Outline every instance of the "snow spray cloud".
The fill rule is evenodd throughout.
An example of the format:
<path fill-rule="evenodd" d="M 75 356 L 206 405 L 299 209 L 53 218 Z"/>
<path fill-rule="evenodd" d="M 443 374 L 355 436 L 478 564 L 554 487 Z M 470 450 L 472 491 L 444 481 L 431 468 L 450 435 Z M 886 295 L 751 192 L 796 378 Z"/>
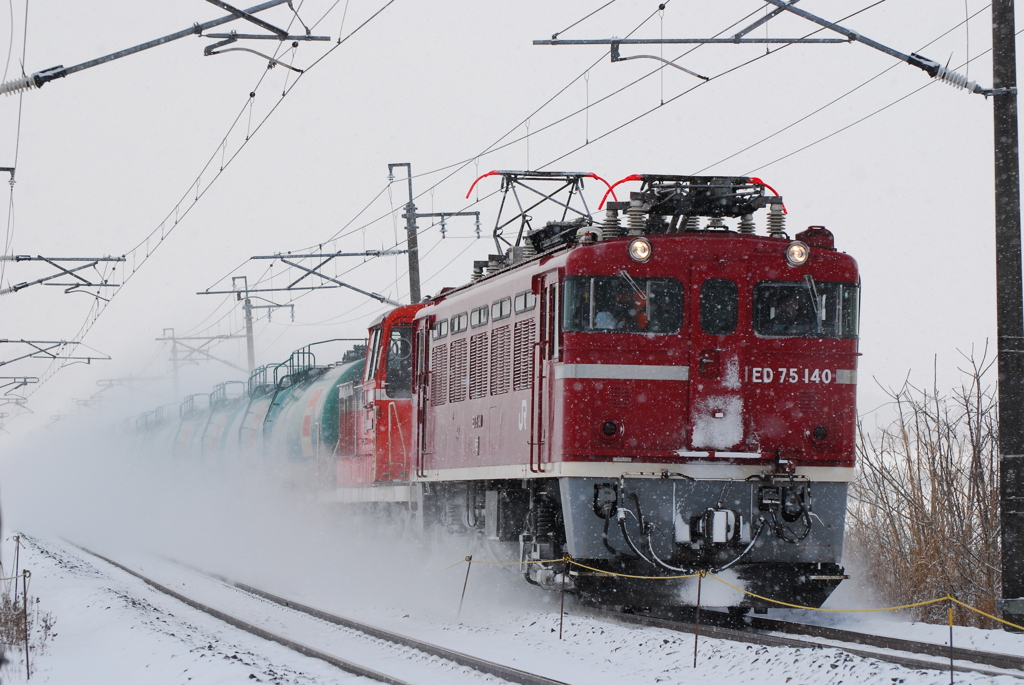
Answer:
<path fill-rule="evenodd" d="M 40 536 L 60 536 L 114 558 L 123 553 L 161 555 L 342 613 L 375 607 L 428 613 L 439 618 L 455 618 L 467 566 L 457 563 L 472 553 L 476 559 L 493 559 L 499 552 L 481 548 L 479 540 L 417 532 L 407 514 L 324 504 L 292 468 L 260 459 L 172 456 L 166 446 L 140 441 L 133 429 L 120 435 L 99 420 L 78 419 L 41 433 L 0 458 L 0 477 L 5 534 L 17 529 Z M 512 566 L 473 565 L 462 616 L 485 615 L 497 608 L 551 607 L 550 597 L 525 584 Z"/>

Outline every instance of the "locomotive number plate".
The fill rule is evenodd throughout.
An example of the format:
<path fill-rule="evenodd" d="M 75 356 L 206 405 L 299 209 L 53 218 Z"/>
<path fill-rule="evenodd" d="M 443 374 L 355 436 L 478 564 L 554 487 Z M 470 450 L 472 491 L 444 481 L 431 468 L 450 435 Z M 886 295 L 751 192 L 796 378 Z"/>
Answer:
<path fill-rule="evenodd" d="M 809 368 L 785 367 L 774 368 L 768 367 L 749 367 L 750 375 L 749 379 L 751 383 L 807 383 L 828 384 L 833 383 L 834 377 L 833 371 L 829 369 L 813 369 Z"/>

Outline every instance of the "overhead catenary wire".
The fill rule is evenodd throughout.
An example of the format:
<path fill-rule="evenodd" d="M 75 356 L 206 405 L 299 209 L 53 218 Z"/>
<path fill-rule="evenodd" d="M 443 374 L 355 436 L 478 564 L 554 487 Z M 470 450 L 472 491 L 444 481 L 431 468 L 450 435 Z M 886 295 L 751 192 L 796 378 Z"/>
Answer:
<path fill-rule="evenodd" d="M 807 120 L 856 92 L 895 68 L 902 66 L 901 62 L 896 62 L 877 74 L 809 113 L 738 151 L 727 156 L 694 172 L 695 175 L 700 174 L 718 165 L 752 149 Z M 921 52 L 965 24 L 992 6 L 987 4 L 964 20 L 920 48 L 915 52 Z"/>
<path fill-rule="evenodd" d="M 297 76 L 280 97 L 223 164 L 223 169 L 212 173 L 212 177 L 202 189 L 199 181 L 217 158 L 221 148 L 221 142 L 191 185 L 163 222 L 125 254 L 134 256 L 132 271 L 125 270 L 121 286 L 114 290 L 110 297 L 111 301 L 124 287 L 141 265 L 145 263 L 166 238 L 207 192 L 266 122 L 277 110 L 288 94 L 295 88 L 305 75 L 393 4 L 396 0 L 389 0 L 346 36 L 335 44 Z M 105 310 L 109 301 L 96 300 L 91 306 L 79 330 L 71 340 L 80 341 L 88 333 Z M 29 396 L 35 393 L 65 365 L 55 359 L 39 377 L 41 381 L 34 386 Z M 235 129 L 252 100 L 250 96 L 233 121 L 225 138 Z M 255 93 L 266 77 L 268 70 L 263 70 L 252 93 Z M 173 214 L 175 220 L 165 232 L 164 227 Z M 150 242 L 160 232 L 160 240 L 150 248 Z M 146 254 L 139 258 L 144 248 Z M 186 201 L 194 196 L 190 204 Z M 284 46 L 277 46 L 279 51 Z"/>
<path fill-rule="evenodd" d="M 4 73 L 1 82 L 6 82 L 9 71 L 10 63 L 13 52 L 15 26 L 14 21 L 14 15 L 13 0 L 8 0 L 10 16 L 10 22 L 9 43 L 7 59 L 6 60 Z"/>
<path fill-rule="evenodd" d="M 610 0 L 603 5 L 592 11 L 566 28 L 554 33 L 551 40 L 555 40 L 560 35 L 577 26 L 606 8 L 615 2 L 617 0 Z M 666 0 L 666 3 L 671 0 Z"/>
<path fill-rule="evenodd" d="M 644 116 L 650 112 L 644 112 L 646 113 L 640 115 L 640 117 L 637 117 L 617 127 L 611 131 L 607 132 L 604 134 L 595 139 L 595 141 L 590 141 L 591 142 L 595 142 L 596 140 L 600 140 L 600 139 L 605 137 L 618 130 L 633 123 Z M 560 157 L 555 159 L 548 163 L 550 164 L 548 165 L 552 164 L 557 161 L 574 152 L 580 148 L 576 148 L 575 150 L 571 151 L 565 155 L 563 155 Z M 749 61 L 744 63 L 733 68 L 733 70 L 741 68 L 741 67 L 745 66 L 755 60 L 751 60 Z M 417 174 L 417 176 L 420 176 L 425 175 L 428 173 L 437 173 L 438 170 L 434 170 L 433 172 L 426 172 L 423 174 Z M 733 71 L 731 70 L 727 70 L 729 71 L 723 72 L 724 73 L 717 75 L 720 77 L 724 75 L 730 71 Z M 676 98 L 673 98 L 673 100 L 687 93 L 684 92 L 676 96 Z M 660 66 L 659 69 L 655 69 L 655 70 L 651 72 L 651 74 L 656 73 L 660 70 Z M 232 160 L 238 154 L 237 150 L 236 152 L 233 156 L 232 154 Z M 448 268 L 446 267 L 451 264 L 453 260 L 449 262 L 444 268 Z M 431 187 L 433 188 L 437 187 L 438 183 Z M 386 187 L 385 189 L 380 192 L 383 192 L 387 190 L 387 188 Z M 418 197 L 422 196 L 422 193 L 419 193 L 421 194 L 416 197 Z M 473 159 L 476 159 L 480 156 L 477 156 Z M 442 179 L 442 183 L 445 180 L 447 179 Z M 575 83 L 577 79 L 572 82 L 573 83 Z M 197 192 L 197 200 L 199 195 Z M 188 211 L 186 208 L 186 213 L 187 215 Z M 505 134 L 507 135 L 502 138 L 507 137 L 508 134 Z M 449 174 L 448 178 L 452 177 Z M 483 154 L 485 154 L 489 151 L 485 151 L 485 153 Z M 198 184 L 196 187 L 198 191 Z M 429 191 L 430 189 L 427 190 L 427 191 L 423 191 L 425 192 Z M 264 118 L 264 121 L 266 121 L 266 118 Z M 450 165 L 448 168 L 452 168 Z M 274 110 L 271 110 L 271 114 L 273 111 Z M 209 185 L 209 183 L 207 186 L 208 189 Z M 875 3 L 876 5 L 880 3 Z M 275 109 L 276 107 L 278 105 L 275 105 Z M 266 116 L 269 117 L 269 114 Z M 202 191 L 205 193 L 205 190 Z M 390 211 L 389 214 L 392 214 Z M 191 187 L 189 190 L 191 191 Z M 559 120 L 561 121 L 565 120 L 563 119 L 564 120 Z M 430 277 L 433 278 L 434 276 Z M 280 102 L 277 103 L 280 104 Z M 336 2 L 335 5 L 337 4 Z M 865 10 L 860 10 L 863 11 Z M 295 85 L 294 83 L 293 86 Z M 593 103 L 596 104 L 598 103 Z M 258 126 L 257 129 L 258 131 Z M 506 146 L 501 146 L 504 147 Z M 379 198 L 379 193 L 378 196 Z M 435 276 L 437 275 L 436 273 Z"/>
<path fill-rule="evenodd" d="M 430 170 L 414 174 L 412 178 L 417 179 L 452 170 L 452 172 L 414 196 L 413 200 L 418 200 L 431 191 L 435 189 L 472 163 L 479 163 L 479 158 L 507 148 L 524 141 L 526 136 L 518 137 L 503 144 L 499 143 L 518 130 L 567 91 L 582 78 L 587 78 L 589 72 L 603 62 L 610 52 L 606 51 L 596 60 L 506 132 L 476 155 Z M 659 72 L 660 66 L 602 98 L 591 103 L 588 98 L 587 107 L 576 110 L 533 133 L 542 132 L 598 105 L 634 86 Z M 387 186 L 362 210 L 340 230 L 324 242 L 341 239 L 388 217 L 390 212 L 375 218 L 349 231 L 345 232 L 354 219 L 365 212 L 376 200 L 388 190 Z M 760 11 L 759 9 L 743 16 L 715 35 L 717 37 L 722 35 Z M 646 17 L 632 30 L 626 34 L 627 39 L 657 15 L 661 9 L 657 9 Z M 680 59 L 701 48 L 701 45 L 696 45 L 682 53 L 676 60 Z M 312 249 L 311 245 L 300 250 Z M 496 194 L 492 193 L 480 200 Z"/>
<path fill-rule="evenodd" d="M 931 80 L 919 87 L 862 117 L 834 131 L 773 160 L 744 172 L 745 176 L 766 168 L 800 153 L 852 128 L 885 111 L 936 83 L 935 79 Z M 972 59 L 977 59 L 987 54 L 992 50 L 985 50 L 977 55 Z M 1024 28 L 1014 34 L 1018 36 L 1024 33 Z M 966 62 L 956 66 L 957 70 L 965 66 Z"/>
<path fill-rule="evenodd" d="M 523 139 L 519 138 L 504 145 L 498 145 L 496 144 L 509 135 L 507 133 L 487 148 L 478 156 L 473 158 L 469 158 L 453 165 L 449 165 L 439 170 L 445 170 L 457 167 L 456 172 L 462 169 L 469 163 L 476 161 L 479 157 L 509 146 Z M 357 231 L 362 230 L 376 222 L 391 216 L 394 222 L 396 210 L 392 201 L 388 212 L 373 220 L 368 223 L 346 232 L 344 228 L 330 237 L 328 241 L 341 239 Z M 661 67 L 659 67 L 646 74 L 598 101 L 592 104 L 596 105 L 622 92 L 633 85 L 659 72 Z M 611 130 L 589 142 L 594 142 L 631 124 L 650 113 L 653 110 L 649 110 Z M 465 248 L 433 275 L 423 282 L 428 282 L 432 280 L 442 273 L 471 247 L 473 243 L 469 243 Z M 767 53 L 742 63 L 717 75 L 715 78 L 719 78 L 767 56 L 775 53 Z M 579 80 L 580 76 L 574 79 L 564 88 L 559 91 L 538 108 L 531 113 L 531 117 L 548 105 L 571 85 Z M 417 200 L 426 194 L 431 192 L 442 183 L 453 176 L 455 172 L 447 176 L 421 192 L 415 196 Z M 716 36 L 720 36 L 742 22 L 748 19 L 759 10 L 754 11 L 756 12 L 749 13 L 726 28 L 719 32 Z M 364 213 L 368 207 L 372 205 L 374 201 L 386 192 L 388 192 L 390 198 L 390 182 L 376 197 L 361 210 L 359 214 Z M 584 110 L 577 110 L 577 111 L 550 124 L 544 127 L 545 129 L 556 125 L 579 113 Z M 878 1 L 844 18 L 844 20 L 878 5 L 886 0 L 878 0 Z M 580 146 L 556 159 L 549 162 L 542 167 L 543 168 L 552 164 L 580 149 Z M 660 8 L 651 13 L 630 35 L 641 26 L 662 11 Z M 675 59 L 677 60 L 701 47 L 702 46 L 698 45 L 687 50 Z M 696 86 L 677 95 L 668 101 L 668 103 L 692 91 Z M 415 175 L 414 178 L 438 172 L 434 170 Z M 818 29 L 807 35 L 812 35 L 824 29 Z M 581 73 L 581 76 L 586 76 L 589 69 Z M 602 56 L 593 66 L 602 61 L 604 56 Z M 508 132 L 513 132 L 520 126 L 516 126 Z M 300 297 L 310 293 L 312 291 L 308 291 L 299 296 Z M 494 195 L 497 191 L 495 191 L 484 198 Z M 472 207 L 475 202 L 470 204 L 466 207 Z M 530 117 L 528 117 L 523 121 L 529 121 Z M 352 224 L 351 219 L 346 226 Z M 396 246 L 401 242 L 396 240 Z M 359 265 L 352 268 L 358 268 Z"/>
<path fill-rule="evenodd" d="M 204 193 L 205 195 L 205 190 L 209 188 L 210 184 L 211 183 L 208 183 L 206 188 L 201 191 L 200 190 L 200 182 L 198 177 L 197 181 L 193 184 L 196 189 L 196 202 Z M 175 217 L 175 221 L 174 226 L 176 226 L 179 221 L 184 217 L 180 213 L 180 202 L 179 204 L 176 208 Z M 93 324 L 98 317 L 99 312 L 97 312 L 94 316 L 89 319 L 87 319 L 87 326 L 91 326 L 91 322 Z M 263 121 L 265 122 L 268 117 L 269 119 L 269 117 L 280 103 L 280 99 L 271 110 L 264 118 Z M 227 166 L 234 157 L 239 153 L 241 148 L 239 148 L 239 150 L 234 153 L 231 158 L 231 159 L 226 162 L 225 161 L 225 166 Z M 658 13 L 658 11 L 654 11 L 643 23 L 642 21 L 641 25 L 647 21 L 656 14 Z M 144 262 L 151 254 L 151 250 L 147 249 L 147 253 L 145 258 L 142 261 Z M 190 209 L 191 209 L 191 205 L 187 206 L 185 210 L 185 214 L 187 214 Z M 140 245 L 136 246 L 135 251 L 138 251 L 142 244 L 140 242 Z M 166 236 L 167 235 L 162 233 L 161 238 L 161 240 L 166 237 Z M 152 232 L 149 237 L 150 239 L 154 236 L 155 230 L 153 234 Z M 137 269 L 139 265 L 140 264 L 136 263 L 135 270 L 137 270 Z M 543 108 L 548 103 L 545 103 L 545 104 L 541 106 L 542 107 L 537 109 L 539 109 Z M 191 193 L 191 188 L 189 188 L 187 195 Z M 327 55 L 323 55 L 320 59 L 324 59 Z M 261 126 L 263 122 L 261 122 L 257 127 L 257 131 L 260 125 Z M 247 136 L 247 141 L 251 136 L 251 134 Z M 317 60 L 317 62 L 314 62 L 314 65 L 318 62 L 321 60 Z M 657 69 L 655 71 L 650 73 L 657 73 Z M 383 7 L 382 9 L 378 11 L 378 13 L 384 9 Z M 251 105 L 251 97 L 250 99 L 250 103 L 246 103 Z M 563 88 L 563 91 L 560 91 L 559 94 L 565 90 Z M 327 54 L 331 54 L 329 50 Z M 172 226 L 170 230 L 173 230 L 173 226 Z M 262 77 L 260 78 L 261 82 L 262 82 Z M 148 240 L 147 242 L 147 247 L 148 249 Z M 553 98 L 548 101 L 549 103 Z M 507 133 L 506 136 L 502 136 L 507 138 Z M 586 72 L 587 71 L 582 72 L 585 74 Z M 630 122 L 627 122 L 627 126 Z M 385 9 L 386 7 L 388 5 L 385 5 Z M 578 80 L 578 78 L 573 81 Z M 447 179 L 441 179 L 443 180 L 441 181 L 445 180 Z M 557 97 L 557 93 L 555 97 Z M 499 141 L 501 140 L 499 137 Z M 436 187 L 436 183 L 434 187 Z M 255 131 L 251 132 L 254 133 Z M 371 19 L 373 18 L 372 16 Z M 571 85 L 572 81 L 570 84 Z M 598 103 L 593 103 L 596 104 Z M 244 107 L 243 110 L 244 112 Z M 494 147 L 493 145 L 492 148 Z M 170 232 L 169 230 L 168 233 Z M 155 251 L 155 246 L 154 249 Z"/>
<path fill-rule="evenodd" d="M 436 188 L 470 163 L 478 161 L 480 157 L 509 147 L 526 139 L 526 135 L 516 138 L 503 145 L 498 144 L 550 104 L 581 78 L 585 78 L 589 70 L 601 62 L 608 53 L 607 52 L 594 63 L 534 110 L 523 120 L 482 151 L 479 155 L 428 171 L 415 174 L 412 178 L 419 178 L 455 168 L 456 171 L 443 178 L 414 196 L 414 199 L 419 199 Z M 658 67 L 594 102 L 554 121 L 533 133 L 547 130 L 623 92 L 629 88 L 658 73 L 662 67 Z M 380 196 L 389 191 L 390 185 L 382 189 L 347 225 L 330 237 L 328 241 L 341 239 L 388 217 L 393 215 L 394 208 L 378 217 L 349 231 L 345 231 L 355 218 L 364 213 Z M 594 142 L 631 124 L 658 109 L 660 105 L 626 122 L 588 143 Z M 759 9 L 745 15 L 714 35 L 719 37 L 760 11 Z M 844 21 L 884 3 L 886 0 L 877 1 L 846 16 L 838 21 Z M 720 73 L 714 78 L 719 78 L 766 56 L 766 53 Z M 627 37 L 632 35 L 661 11 L 660 7 L 646 17 Z M 544 165 L 548 166 L 581 149 L 584 145 L 576 148 Z M 703 46 L 697 45 L 681 53 L 673 62 L 690 54 Z M 679 94 L 663 104 L 667 104 L 694 90 L 698 86 L 694 86 Z M 819 33 L 825 29 L 817 29 L 804 37 Z M 768 54 L 776 54 L 780 48 Z"/>
<path fill-rule="evenodd" d="M 14 199 L 15 177 L 20 149 L 23 106 L 23 91 L 19 96 L 14 158 L 11 168 L 9 183 L 9 206 L 7 216 L 5 236 L 3 247 L 3 255 L 9 255 L 12 250 L 15 227 L 14 220 Z M 21 68 L 24 77 L 24 66 L 27 48 L 27 35 L 29 0 L 26 0 L 25 9 L 22 47 Z M 10 60 L 10 53 L 13 46 L 14 25 L 13 0 L 10 0 L 11 15 L 11 43 L 9 47 L 8 61 L 5 70 L 5 79 Z M 6 270 L 6 262 L 0 262 L 0 287 L 2 289 Z"/>
<path fill-rule="evenodd" d="M 693 92 L 699 88 L 772 55 L 775 55 L 792 44 L 784 44 L 776 50 L 764 53 L 725 70 L 687 89 L 609 130 L 592 140 L 569 151 L 550 161 L 544 167 L 549 166 L 610 135 L 624 128 L 633 124 L 665 106 Z M 839 20 L 843 21 L 873 8 L 885 2 L 887 0 L 877 0 L 877 1 Z M 821 28 L 811 32 L 801 38 L 807 38 L 826 29 Z M 676 61 L 694 50 L 692 49 L 672 61 Z M 648 74 L 647 76 L 657 73 L 657 69 Z M 716 37 L 729 30 L 729 28 L 719 33 Z M 624 88 L 615 93 L 621 92 Z"/>
<path fill-rule="evenodd" d="M 595 141 L 612 133 L 632 123 L 633 123 L 644 116 L 648 114 L 656 108 L 652 108 L 652 110 L 649 110 L 634 118 L 617 127 L 597 138 L 595 138 Z M 987 5 L 986 8 L 981 8 L 983 9 L 979 10 L 972 15 L 969 15 L 965 21 L 961 22 L 951 29 L 941 35 L 937 38 L 925 45 L 924 47 L 928 47 L 930 45 L 943 37 L 949 33 L 965 23 L 988 7 Z M 715 76 L 717 77 L 714 78 L 719 78 L 724 75 L 743 67 L 757 60 L 766 56 L 772 53 L 766 53 L 765 55 L 761 55 L 753 60 L 749 60 L 723 72 Z M 850 18 L 851 17 L 861 13 L 879 5 L 880 4 L 886 0 L 878 0 L 880 1 L 871 4 L 847 16 L 839 21 L 843 21 Z M 438 273 L 442 272 L 462 254 L 467 250 L 464 249 L 457 257 L 450 261 L 437 273 L 436 273 L 428 279 L 426 280 L 430 280 L 432 279 L 438 275 Z M 844 95 L 837 99 L 833 102 L 828 104 L 816 111 L 811 113 L 812 114 L 807 116 L 809 117 L 816 113 L 822 109 L 827 108 L 830 104 L 834 104 L 835 101 L 837 101 L 843 97 L 845 97 L 846 96 Z M 693 88 L 687 89 L 687 91 L 683 91 L 685 92 L 679 94 L 673 98 L 668 102 L 670 102 L 675 99 L 692 91 L 695 87 Z M 869 79 L 869 81 L 868 81 L 855 88 L 848 93 L 846 95 L 847 95 L 853 92 L 854 92 L 868 83 L 874 79 Z M 575 151 L 576 150 L 574 150 L 569 153 L 566 153 L 566 155 L 562 155 L 562 157 L 557 158 L 554 160 L 548 163 L 548 165 L 552 164 L 557 161 L 558 161 L 568 155 Z M 873 78 L 877 78 L 879 76 L 880 76 L 893 68 L 894 67 L 889 67 L 880 74 Z M 429 192 L 436 188 L 437 184 L 435 184 L 435 185 L 423 192 Z M 806 117 L 793 123 L 790 127 L 799 123 L 805 119 L 808 118 Z M 422 174 L 417 174 L 417 176 L 428 175 L 426 174 L 435 173 L 433 172 L 425 172 Z M 815 31 L 807 35 L 812 35 L 823 29 L 819 29 L 818 31 Z M 655 74 L 657 70 L 656 69 L 655 72 L 650 72 Z M 847 127 L 843 127 L 845 128 L 840 130 L 846 130 L 844 129 L 849 127 Z M 854 122 L 854 124 L 855 124 L 860 122 Z M 778 53 L 778 50 L 774 51 Z M 830 135 L 835 135 L 835 133 L 834 133 Z M 926 86 L 922 86 L 922 88 L 924 87 Z M 621 92 L 621 90 L 617 92 Z M 886 108 L 882 108 L 883 110 Z M 577 150 L 580 148 L 576 148 Z M 764 167 L 760 167 L 758 168 L 762 168 Z M 422 192 L 420 196 L 423 194 Z M 910 96 L 908 95 L 909 96 L 904 96 L 906 97 Z M 486 154 L 486 150 L 485 153 L 483 154 Z M 732 156 L 728 157 L 731 158 Z M 362 211 L 365 211 L 365 207 L 364 210 Z M 693 50 L 688 51 L 689 52 Z M 749 14 L 748 17 L 750 16 Z M 720 35 L 722 34 L 717 34 Z M 778 48 L 781 49 L 783 48 Z M 931 83 L 930 81 L 929 84 Z M 916 92 L 918 91 L 913 91 Z M 894 104 L 896 103 L 891 103 Z M 873 115 L 868 115 L 871 116 Z M 819 142 L 821 141 L 816 141 Z M 737 155 L 732 155 L 735 156 Z M 778 161 L 780 160 L 775 160 Z M 386 216 L 388 215 L 383 215 Z M 380 217 L 383 218 L 385 217 Z"/>

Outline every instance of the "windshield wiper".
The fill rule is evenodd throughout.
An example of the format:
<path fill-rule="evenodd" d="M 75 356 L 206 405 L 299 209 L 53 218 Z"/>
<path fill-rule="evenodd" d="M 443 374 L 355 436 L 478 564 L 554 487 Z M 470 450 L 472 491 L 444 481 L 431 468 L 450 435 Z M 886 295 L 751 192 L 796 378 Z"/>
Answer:
<path fill-rule="evenodd" d="M 813 276 L 810 274 L 806 274 L 804 278 L 811 296 L 813 310 L 814 310 L 816 322 L 816 327 L 820 333 L 820 331 L 823 318 L 822 313 L 822 302 L 819 296 Z"/>
<path fill-rule="evenodd" d="M 628 273 L 625 269 L 619 271 L 619 275 L 625 280 L 642 300 L 647 300 L 647 295 L 645 293 Z"/>

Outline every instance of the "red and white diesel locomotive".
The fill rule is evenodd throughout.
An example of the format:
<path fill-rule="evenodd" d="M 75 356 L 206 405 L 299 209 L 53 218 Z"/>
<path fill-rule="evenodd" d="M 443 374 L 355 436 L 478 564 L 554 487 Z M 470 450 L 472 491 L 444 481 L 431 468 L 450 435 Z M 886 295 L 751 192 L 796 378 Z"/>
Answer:
<path fill-rule="evenodd" d="M 813 226 L 791 238 L 785 233 L 783 200 L 758 179 L 647 175 L 623 179 L 641 184 L 627 202 L 610 201 L 601 222 L 544 192 L 536 205 L 520 205 L 515 243 L 503 240 L 501 218 L 494 235 L 502 253 L 475 264 L 473 281 L 420 303 L 396 308 L 371 325 L 365 358 L 332 367 L 292 366 L 251 387 L 223 431 L 292 459 L 315 461 L 331 502 L 388 503 L 411 510 L 418 525 L 483 536 L 518 553 L 526 580 L 548 589 L 566 589 L 601 603 L 648 606 L 684 603 L 679 581 L 642 579 L 732 568 L 751 593 L 819 607 L 844 577 L 841 561 L 848 482 L 853 478 L 860 276 L 853 258 L 835 249 L 831 232 Z M 588 175 L 524 172 L 500 173 L 504 192 L 555 181 L 574 194 Z M 529 213 L 542 202 L 555 202 L 562 217 L 534 231 Z M 589 567 L 624 574 L 613 576 L 575 567 L 563 579 L 563 554 Z M 767 211 L 767 235 L 756 235 L 754 215 Z M 760 610 L 770 605 L 747 595 L 739 604 Z M 201 444 L 215 444 L 204 431 Z"/>

